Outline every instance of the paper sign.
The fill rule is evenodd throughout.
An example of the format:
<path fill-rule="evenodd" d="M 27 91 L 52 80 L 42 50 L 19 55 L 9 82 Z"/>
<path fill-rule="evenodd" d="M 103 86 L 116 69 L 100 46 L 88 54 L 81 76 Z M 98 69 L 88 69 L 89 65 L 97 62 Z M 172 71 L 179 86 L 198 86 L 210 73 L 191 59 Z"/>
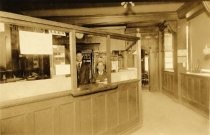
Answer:
<path fill-rule="evenodd" d="M 61 65 L 57 65 L 55 66 L 56 74 L 57 75 L 63 75 L 70 74 L 70 64 L 65 64 Z"/>

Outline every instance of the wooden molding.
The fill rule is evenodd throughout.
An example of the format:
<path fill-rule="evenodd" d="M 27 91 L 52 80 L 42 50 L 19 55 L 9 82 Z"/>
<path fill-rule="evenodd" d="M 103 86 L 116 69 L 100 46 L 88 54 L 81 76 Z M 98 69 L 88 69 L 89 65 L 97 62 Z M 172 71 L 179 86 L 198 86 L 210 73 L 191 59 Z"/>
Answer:
<path fill-rule="evenodd" d="M 139 33 L 143 34 L 144 33 L 148 34 L 149 33 L 158 33 L 159 29 L 160 28 L 154 26 L 152 27 L 137 27 L 140 29 L 139 32 Z M 126 32 L 126 34 L 137 33 L 137 28 L 126 28 L 125 34 Z"/>
<path fill-rule="evenodd" d="M 185 18 L 190 19 L 196 16 L 202 11 L 204 10 L 204 7 L 201 1 L 195 1 L 193 2 L 188 2 L 186 3 L 181 7 L 177 10 L 178 15 L 179 19 L 183 19 Z"/>
<path fill-rule="evenodd" d="M 210 13 L 210 1 L 203 1 L 202 3 L 208 13 Z"/>

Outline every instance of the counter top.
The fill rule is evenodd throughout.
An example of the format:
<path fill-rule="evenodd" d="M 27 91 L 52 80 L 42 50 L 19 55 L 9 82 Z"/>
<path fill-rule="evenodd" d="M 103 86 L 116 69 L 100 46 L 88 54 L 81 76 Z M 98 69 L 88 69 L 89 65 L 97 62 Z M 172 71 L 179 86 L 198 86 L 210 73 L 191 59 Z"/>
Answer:
<path fill-rule="evenodd" d="M 13 100 L 23 99 L 25 98 L 37 96 L 50 94 L 51 93 L 61 92 L 71 90 L 71 77 L 57 76 L 59 77 L 53 77 L 52 79 L 48 79 L 29 81 L 23 80 L 21 81 L 8 83 L 4 83 L 0 84 L 0 103 L 3 102 L 5 102 Z"/>
<path fill-rule="evenodd" d="M 0 109 L 3 108 L 23 104 L 36 102 L 44 100 L 66 96 L 69 96 L 69 98 L 73 98 L 78 96 L 85 95 L 115 89 L 120 84 L 126 83 L 130 83 L 135 82 L 140 80 L 136 79 L 130 80 L 108 84 L 102 84 L 92 85 L 91 87 L 85 86 L 82 87 L 76 90 L 72 90 L 68 87 L 70 87 L 69 78 L 59 78 L 55 79 L 50 79 L 35 81 L 28 81 L 30 82 L 25 81 L 17 83 L 11 83 L 1 84 L 0 87 Z M 27 89 L 31 84 L 35 86 L 35 85 L 40 84 L 36 87 L 33 87 L 33 89 Z M 42 85 L 46 85 L 46 88 L 45 86 L 43 87 Z M 38 88 L 42 87 L 41 88 L 41 89 Z"/>
<path fill-rule="evenodd" d="M 181 74 L 184 74 L 191 75 L 205 77 L 209 77 L 210 79 L 210 73 L 202 73 L 188 72 L 186 72 Z"/>
<path fill-rule="evenodd" d="M 106 91 L 115 89 L 119 86 L 116 84 L 107 84 L 109 85 L 103 84 L 97 84 L 93 85 L 87 85 L 84 87 L 79 88 L 76 90 L 72 90 L 70 91 L 71 95 L 75 97 L 82 96 L 95 93 Z"/>

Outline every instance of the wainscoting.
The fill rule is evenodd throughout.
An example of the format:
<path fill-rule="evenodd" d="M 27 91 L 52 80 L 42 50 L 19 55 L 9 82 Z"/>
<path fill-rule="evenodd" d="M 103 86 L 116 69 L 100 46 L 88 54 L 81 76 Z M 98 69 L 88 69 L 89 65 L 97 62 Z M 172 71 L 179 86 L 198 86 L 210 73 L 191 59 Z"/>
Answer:
<path fill-rule="evenodd" d="M 162 87 L 163 93 L 164 93 L 172 97 L 177 97 L 178 93 L 178 89 L 175 89 L 174 84 L 174 72 L 170 71 L 164 71 L 163 74 L 163 83 Z"/>
<path fill-rule="evenodd" d="M 181 97 L 182 101 L 192 106 L 197 108 L 202 111 L 208 116 L 209 114 L 209 98 L 210 82 L 210 78 L 208 77 L 196 75 L 190 74 L 183 74 L 185 73 L 181 74 Z"/>

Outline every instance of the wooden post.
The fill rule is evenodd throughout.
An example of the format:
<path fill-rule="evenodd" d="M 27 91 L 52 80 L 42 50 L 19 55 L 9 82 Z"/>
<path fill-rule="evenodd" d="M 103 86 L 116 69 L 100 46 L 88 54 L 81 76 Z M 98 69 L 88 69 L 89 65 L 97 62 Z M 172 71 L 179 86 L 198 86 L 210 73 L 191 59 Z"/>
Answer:
<path fill-rule="evenodd" d="M 111 65 L 112 67 L 111 62 L 111 48 L 110 44 L 111 46 L 110 39 L 110 35 L 107 35 L 106 40 L 106 50 L 107 58 L 106 62 L 108 63 L 106 63 L 107 67 L 106 65 L 108 77 L 107 79 L 107 83 L 110 84 L 111 82 Z"/>
<path fill-rule="evenodd" d="M 71 77 L 71 89 L 73 90 L 77 89 L 77 76 L 76 61 L 76 43 L 75 30 L 73 30 L 68 34 L 70 35 L 69 38 L 69 44 L 70 52 L 69 52 L 71 57 L 70 60 Z"/>
<path fill-rule="evenodd" d="M 139 79 L 139 83 L 138 87 L 139 95 L 138 94 L 139 98 L 139 118 L 140 124 L 141 126 L 143 122 L 142 119 L 143 116 L 142 111 L 143 113 L 142 109 L 143 111 L 142 100 L 142 86 L 141 82 L 142 82 L 141 78 L 142 74 L 141 71 L 142 73 L 141 66 L 141 36 L 140 31 L 141 30 L 137 29 L 137 33 L 136 36 L 140 38 L 137 42 L 137 51 L 136 49 L 137 53 L 137 58 L 136 56 L 137 60 L 136 58 L 137 62 L 137 78 Z"/>
<path fill-rule="evenodd" d="M 158 46 L 159 50 L 159 59 L 158 57 L 159 61 L 159 73 L 158 77 L 159 75 L 159 81 L 158 79 L 159 83 L 158 81 L 159 85 L 159 91 L 162 92 L 162 86 L 163 80 L 162 82 L 163 79 L 162 74 L 163 76 L 164 64 L 164 56 L 163 51 L 164 53 L 163 40 L 163 36 L 162 32 L 157 33 L 159 34 L 159 40 L 158 38 L 159 42 L 159 46 L 158 44 L 159 48 Z"/>

